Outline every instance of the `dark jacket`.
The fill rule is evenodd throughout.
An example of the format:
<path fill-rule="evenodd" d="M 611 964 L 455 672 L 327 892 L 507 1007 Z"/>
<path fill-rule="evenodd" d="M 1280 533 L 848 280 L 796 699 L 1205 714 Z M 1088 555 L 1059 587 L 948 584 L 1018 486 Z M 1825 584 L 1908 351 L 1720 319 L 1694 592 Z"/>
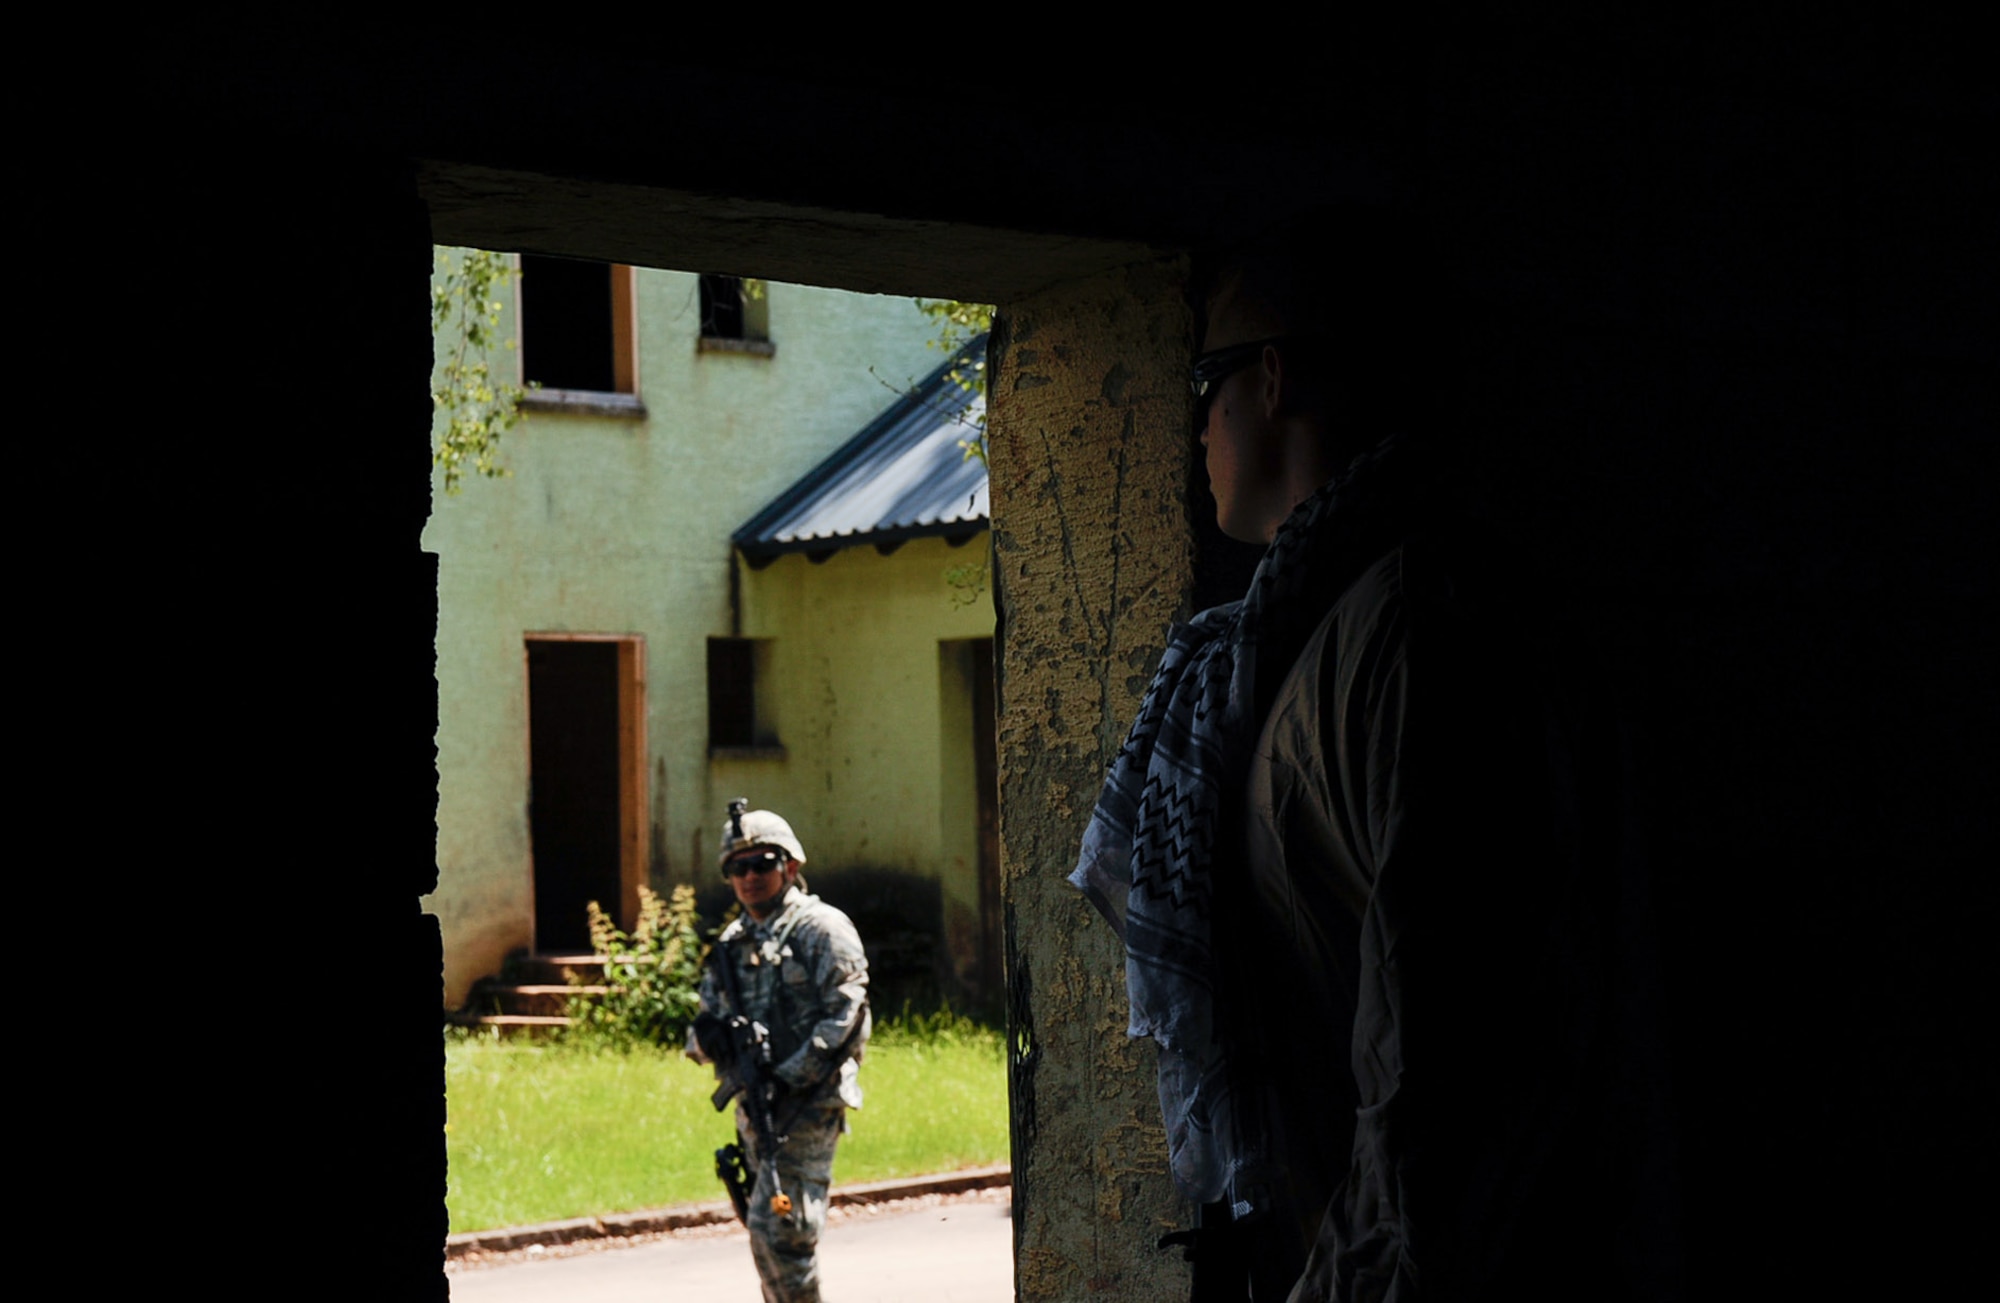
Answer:
<path fill-rule="evenodd" d="M 1674 1257 L 1670 1175 L 1662 1156 L 1664 1085 L 1649 1055 L 1657 1044 L 1644 902 L 1618 732 L 1545 604 L 1497 557 L 1424 536 L 1393 546 L 1338 598 L 1276 692 L 1247 775 L 1239 827 L 1244 891 L 1227 893 L 1223 1027 L 1237 1029 L 1247 1108 L 1261 1108 L 1286 1167 L 1272 1242 L 1309 1255 L 1293 1299 L 1619 1298 L 1646 1293 Z"/>

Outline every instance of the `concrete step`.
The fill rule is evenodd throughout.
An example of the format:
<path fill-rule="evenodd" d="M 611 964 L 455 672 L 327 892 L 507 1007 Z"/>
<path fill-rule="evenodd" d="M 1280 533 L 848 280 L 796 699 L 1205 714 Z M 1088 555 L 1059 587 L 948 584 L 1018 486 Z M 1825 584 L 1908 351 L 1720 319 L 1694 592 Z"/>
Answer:
<path fill-rule="evenodd" d="M 609 988 L 601 984 L 531 983 L 485 983 L 479 988 L 473 1004 L 481 1009 L 506 1014 L 531 1015 L 566 1015 L 570 999 L 575 996 L 593 997 L 605 994 Z"/>
<path fill-rule="evenodd" d="M 498 1029 L 503 1035 L 532 1034 L 569 1025 L 567 1012 L 572 996 L 596 997 L 605 994 L 605 957 L 589 952 L 516 955 L 508 959 L 504 978 L 485 978 L 474 984 L 463 1008 L 446 1014 L 452 1025 Z"/>
<path fill-rule="evenodd" d="M 584 982 L 601 981 L 605 970 L 605 957 L 591 952 L 575 953 L 551 953 L 520 955 L 511 959 L 506 970 L 509 981 L 525 984 L 555 984 L 566 983 L 571 972 Z"/>
<path fill-rule="evenodd" d="M 553 1015 L 502 1014 L 478 1014 L 459 1011 L 448 1015 L 446 1020 L 453 1025 L 477 1029 L 490 1029 L 504 1036 L 532 1036 L 538 1034 L 548 1034 L 570 1025 L 571 1020 L 567 1016 Z"/>

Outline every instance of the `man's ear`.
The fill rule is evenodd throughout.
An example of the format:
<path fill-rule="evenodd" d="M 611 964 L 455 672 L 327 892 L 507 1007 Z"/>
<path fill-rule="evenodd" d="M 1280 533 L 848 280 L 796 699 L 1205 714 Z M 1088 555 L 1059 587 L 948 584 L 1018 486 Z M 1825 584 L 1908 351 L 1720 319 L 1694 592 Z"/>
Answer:
<path fill-rule="evenodd" d="M 1262 351 L 1258 369 L 1259 396 L 1264 417 L 1268 421 L 1274 419 L 1285 407 L 1290 396 L 1285 387 L 1286 379 L 1283 355 L 1276 346 L 1267 344 Z"/>

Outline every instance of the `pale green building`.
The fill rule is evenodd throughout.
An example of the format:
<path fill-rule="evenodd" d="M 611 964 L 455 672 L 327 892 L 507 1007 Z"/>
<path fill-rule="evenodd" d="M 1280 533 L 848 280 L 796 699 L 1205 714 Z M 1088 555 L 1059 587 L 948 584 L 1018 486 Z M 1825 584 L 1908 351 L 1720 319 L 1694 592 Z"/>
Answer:
<path fill-rule="evenodd" d="M 511 476 L 436 494 L 423 545 L 439 557 L 438 890 L 424 902 L 443 926 L 447 1006 L 517 952 L 580 949 L 586 900 L 599 899 L 629 925 L 639 887 L 691 883 L 715 900 L 714 844 L 726 800 L 739 795 L 785 814 L 806 844 L 810 886 L 853 913 L 878 966 L 959 999 L 986 997 L 998 983 L 998 904 L 993 842 L 991 599 L 978 588 L 987 551 L 984 471 L 960 452 L 962 394 L 937 376 L 936 326 L 908 300 L 775 283 L 748 294 L 734 279 L 527 257 L 522 280 L 503 294 L 502 332 L 520 342 L 500 363 L 541 384 L 503 448 Z"/>

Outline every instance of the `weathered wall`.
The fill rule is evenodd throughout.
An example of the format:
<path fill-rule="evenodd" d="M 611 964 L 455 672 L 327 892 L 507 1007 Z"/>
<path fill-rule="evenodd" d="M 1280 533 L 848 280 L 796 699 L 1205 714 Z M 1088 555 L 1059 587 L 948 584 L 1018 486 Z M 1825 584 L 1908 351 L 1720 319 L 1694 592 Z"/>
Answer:
<path fill-rule="evenodd" d="M 504 444 L 510 478 L 469 482 L 456 497 L 437 492 L 423 545 L 439 557 L 439 890 L 424 901 L 445 931 L 447 1004 L 458 1005 L 473 979 L 496 972 L 507 952 L 531 944 L 533 911 L 523 634 L 556 632 L 638 635 L 645 638 L 649 869 L 655 886 L 705 879 L 719 799 L 707 752 L 706 639 L 732 633 L 729 533 L 896 399 L 884 382 L 903 384 L 935 367 L 934 328 L 908 300 L 773 283 L 767 289 L 773 356 L 697 351 L 698 307 L 694 274 L 640 268 L 635 289 L 641 419 L 533 411 Z M 822 580 L 874 561 L 896 577 L 866 594 L 871 599 L 901 583 L 917 583 L 940 616 L 906 653 L 935 677 L 935 639 L 979 632 L 979 618 L 952 620 L 944 582 L 900 554 L 886 559 L 865 548 L 866 560 L 810 568 Z M 786 810 L 749 778 L 746 794 Z M 915 721 L 935 738 L 934 714 Z M 514 333 L 510 306 L 502 332 Z"/>
<path fill-rule="evenodd" d="M 995 336 L 989 413 L 996 568 L 1002 612 L 999 727 L 1002 857 L 1008 926 L 1017 1285 L 1024 1302 L 1086 1297 L 1169 1298 L 1185 1291 L 1185 1267 L 1150 1247 L 1160 1234 L 1188 1224 L 1189 1212 L 1168 1183 L 1150 1046 L 1127 1038 L 1122 949 L 1083 897 L 1064 881 L 1107 763 L 1123 736 L 1191 579 L 1184 494 L 1191 445 L 1185 369 L 1190 334 L 1179 266 L 1167 263 L 1103 275 L 1004 308 Z"/>
<path fill-rule="evenodd" d="M 428 334 L 423 284 L 431 249 L 422 207 L 404 168 L 336 146 L 236 150 L 210 131 L 186 131 L 152 154 L 142 147 L 105 172 L 161 197 L 146 244 L 175 288 L 173 308 L 119 371 L 119 393 L 164 396 L 200 377 L 226 390 L 193 438 L 170 435 L 164 419 L 130 419 L 132 460 L 97 489 L 126 573 L 114 582 L 102 549 L 55 583 L 93 603 L 115 589 L 126 603 L 109 644 L 148 663 L 147 739 L 111 820 L 152 840 L 205 848 L 171 886 L 109 907 L 114 918 L 136 909 L 153 937 L 267 953 L 269 961 L 204 1004 L 200 1028 L 147 1010 L 159 1002 L 135 998 L 113 1034 L 129 1058 L 186 1066 L 153 1081 L 172 1109 L 92 1152 L 97 1127 L 78 1134 L 76 1187 L 115 1167 L 147 1211 L 119 1238 L 135 1250 L 88 1260 L 92 1286 L 117 1279 L 123 1263 L 160 1262 L 198 1229 L 191 1181 L 198 1172 L 229 1190 L 230 1248 L 201 1269 L 201 1291 L 224 1298 L 294 1293 L 300 1227 L 344 1246 L 315 1260 L 309 1292 L 331 1298 L 377 1295 L 444 1301 L 445 1168 L 439 929 L 415 904 L 432 886 L 434 561 L 417 550 L 427 506 Z M 309 323 L 269 296 L 280 280 L 303 292 L 311 277 Z M 103 332 L 103 295 L 89 295 L 70 339 Z M 120 239 L 131 245 L 140 205 L 116 205 Z M 312 1141 L 285 1144 L 306 1125 Z M 160 117 L 158 101 L 134 125 Z"/>

